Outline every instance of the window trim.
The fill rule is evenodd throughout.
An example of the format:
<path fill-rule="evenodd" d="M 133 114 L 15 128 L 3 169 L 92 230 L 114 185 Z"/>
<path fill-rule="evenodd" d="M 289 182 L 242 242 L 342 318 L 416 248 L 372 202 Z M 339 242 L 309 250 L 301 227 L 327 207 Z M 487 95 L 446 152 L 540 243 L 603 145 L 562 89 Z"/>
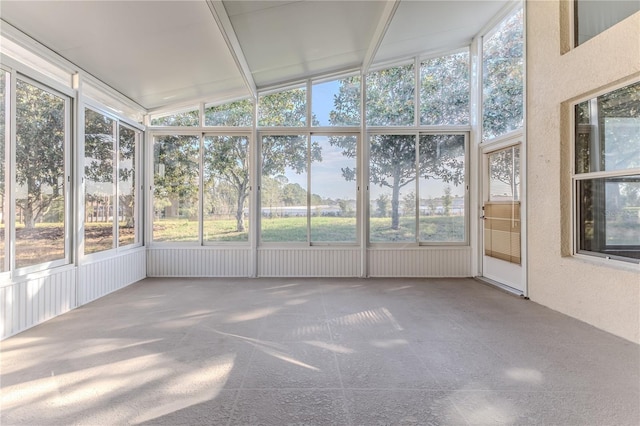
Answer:
<path fill-rule="evenodd" d="M 11 155 L 10 166 L 11 172 L 10 219 L 12 224 L 10 232 L 10 271 L 13 277 L 19 277 L 33 273 L 73 264 L 76 256 L 71 252 L 75 249 L 72 243 L 73 236 L 72 229 L 75 224 L 73 217 L 74 202 L 72 198 L 74 192 L 72 188 L 74 184 L 71 155 L 71 151 L 74 147 L 72 143 L 75 136 L 73 125 L 74 106 L 77 102 L 75 98 L 65 92 L 34 79 L 18 71 L 12 76 L 10 92 L 11 100 L 11 124 L 10 134 Z M 19 79 L 24 82 L 63 99 L 65 108 L 64 132 L 65 130 L 64 147 L 65 151 L 63 156 L 65 185 L 64 186 L 64 206 L 65 210 L 64 217 L 64 258 L 54 260 L 21 267 L 16 267 L 16 229 L 15 225 L 16 207 L 16 196 L 15 192 L 16 172 L 17 128 L 17 116 L 16 87 Z"/>
<path fill-rule="evenodd" d="M 77 143 L 76 148 L 78 181 L 77 208 L 76 216 L 78 223 L 76 227 L 78 231 L 77 238 L 83 241 L 76 243 L 77 251 L 77 258 L 79 263 L 110 258 L 117 254 L 142 247 L 144 243 L 144 216 L 143 212 L 144 200 L 144 189 L 142 164 L 144 164 L 143 142 L 145 138 L 144 126 L 111 112 L 107 106 L 89 98 L 81 97 L 79 104 Z M 119 182 L 118 176 L 120 164 L 119 154 L 120 142 L 120 126 L 124 127 L 134 131 L 136 135 L 135 147 L 136 151 L 134 167 L 135 167 L 135 178 L 138 192 L 137 196 L 134 216 L 138 223 L 134 229 L 134 243 L 120 246 L 119 241 L 119 222 L 114 219 L 113 248 L 86 254 L 84 250 L 85 236 L 84 220 L 85 214 L 85 194 L 84 161 L 85 119 L 86 109 L 105 116 L 115 121 L 116 129 L 114 148 L 114 212 L 119 210 L 119 192 L 118 188 Z"/>
<path fill-rule="evenodd" d="M 577 127 L 575 113 L 576 106 L 580 104 L 634 84 L 640 84 L 640 80 L 635 77 L 590 93 L 572 100 L 569 104 L 569 118 L 568 123 L 570 127 L 570 156 L 569 174 L 571 185 L 571 224 L 570 228 L 571 250 L 570 254 L 574 257 L 586 259 L 599 259 L 608 262 L 612 260 L 621 265 L 636 265 L 640 263 L 640 259 L 632 258 L 585 250 L 580 249 L 581 224 L 579 219 L 581 212 L 579 202 L 579 185 L 581 181 L 617 177 L 640 175 L 640 167 L 620 170 L 600 171 L 581 173 L 576 173 L 576 145 Z"/>
<path fill-rule="evenodd" d="M 356 190 L 355 194 L 356 204 L 356 236 L 354 241 L 350 242 L 328 241 L 311 241 L 311 205 L 310 201 L 311 195 L 310 189 L 311 175 L 310 147 L 313 136 L 354 136 L 356 140 L 356 156 L 353 161 L 358 170 L 362 149 L 361 135 L 359 131 L 344 131 L 339 128 L 331 128 L 325 131 L 315 128 L 302 128 L 303 131 L 296 132 L 294 127 L 281 131 L 274 128 L 258 131 L 257 144 L 259 148 L 258 152 L 262 153 L 262 141 L 264 136 L 307 136 L 307 174 L 306 178 L 307 190 L 306 241 L 262 241 L 262 198 L 261 194 L 262 180 L 262 164 L 260 155 L 258 167 L 259 174 L 256 178 L 258 183 L 258 204 L 255 209 L 258 235 L 258 248 L 280 248 L 343 247 L 354 248 L 359 247 L 362 236 L 360 232 L 361 226 L 361 216 L 359 212 L 361 205 L 362 184 L 360 180 L 361 172 L 356 173 Z"/>
<path fill-rule="evenodd" d="M 248 145 L 247 157 L 249 172 L 249 187 L 247 199 L 249 203 L 249 219 L 251 219 L 251 214 L 254 208 L 252 204 L 253 183 L 254 179 L 253 174 L 254 170 L 252 152 L 254 148 L 254 143 L 252 143 L 252 136 L 250 132 L 241 132 L 243 131 L 230 132 L 218 131 L 217 127 L 209 126 L 207 131 L 203 132 L 201 140 L 201 172 L 200 177 L 204 177 L 204 146 L 206 137 L 222 137 L 226 136 L 233 137 L 246 137 Z M 253 232 L 252 227 L 256 225 L 249 221 L 249 227 L 247 230 L 247 239 L 242 241 L 208 241 L 204 239 L 204 180 L 200 179 L 199 183 L 200 187 L 200 221 L 199 225 L 200 229 L 200 246 L 206 247 L 247 248 L 251 245 Z"/>
<path fill-rule="evenodd" d="M 467 130 L 461 130 L 451 131 L 441 128 L 437 131 L 431 131 L 423 129 L 399 129 L 389 128 L 385 131 L 378 127 L 376 130 L 367 132 L 367 166 L 366 194 L 363 203 L 367 206 L 366 225 L 366 235 L 365 240 L 367 248 L 380 248 L 385 249 L 394 248 L 398 249 L 407 248 L 436 247 L 467 247 L 471 245 L 470 214 L 471 199 L 470 184 L 471 160 L 470 156 L 471 152 L 471 132 Z M 419 208 L 416 208 L 415 227 L 415 241 L 393 242 L 373 242 L 369 239 L 371 234 L 370 225 L 370 211 L 371 201 L 370 196 L 369 165 L 370 161 L 369 148 L 372 135 L 414 135 L 416 139 L 416 172 L 418 171 L 419 161 L 419 142 L 421 136 L 430 135 L 464 135 L 464 153 L 465 157 L 464 186 L 465 197 L 464 218 L 464 237 L 463 241 L 448 242 L 444 241 L 432 242 L 420 241 L 419 219 L 420 220 Z M 416 203 L 419 203 L 420 196 L 419 183 L 419 174 L 415 180 Z"/>

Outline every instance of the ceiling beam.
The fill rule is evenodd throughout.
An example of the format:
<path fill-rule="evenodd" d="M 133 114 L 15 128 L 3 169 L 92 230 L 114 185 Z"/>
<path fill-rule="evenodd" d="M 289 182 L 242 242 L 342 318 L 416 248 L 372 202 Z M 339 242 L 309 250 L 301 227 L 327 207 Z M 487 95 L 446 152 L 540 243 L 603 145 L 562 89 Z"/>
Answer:
<path fill-rule="evenodd" d="M 224 6 L 223 1 L 219 0 L 208 0 L 206 1 L 217 24 L 241 75 L 246 86 L 254 99 L 257 99 L 257 88 L 252 76 L 251 71 L 242 50 L 236 34 L 233 28 L 232 24 Z"/>
<path fill-rule="evenodd" d="M 399 4 L 401 0 L 388 0 L 385 5 L 384 9 L 373 36 L 370 44 L 364 58 L 362 66 L 362 73 L 366 74 L 370 67 L 382 42 Z"/>

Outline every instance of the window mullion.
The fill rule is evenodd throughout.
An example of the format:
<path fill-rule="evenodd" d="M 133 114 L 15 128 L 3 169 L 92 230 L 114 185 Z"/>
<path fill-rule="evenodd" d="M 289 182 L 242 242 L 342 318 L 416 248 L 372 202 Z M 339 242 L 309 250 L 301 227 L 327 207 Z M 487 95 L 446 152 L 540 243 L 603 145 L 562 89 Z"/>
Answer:
<path fill-rule="evenodd" d="M 8 132 L 5 130 L 5 135 L 9 134 L 8 143 L 4 144 L 9 146 L 7 161 L 9 171 L 8 190 L 5 187 L 5 194 L 9 194 L 8 198 L 9 214 L 8 223 L 5 224 L 5 230 L 9 224 L 9 246 L 8 255 L 9 259 L 8 266 L 10 271 L 14 271 L 16 267 L 16 234 L 15 230 L 16 218 L 16 196 L 15 192 L 16 184 L 16 161 L 17 133 L 16 129 L 17 119 L 16 84 L 16 79 L 15 74 L 11 73 L 9 79 L 8 86 L 9 112 Z"/>
<path fill-rule="evenodd" d="M 419 183 L 421 170 L 420 169 L 420 135 L 421 134 L 417 133 L 415 143 L 416 162 L 415 167 L 416 167 L 415 188 L 415 214 L 414 212 L 415 227 L 416 243 L 419 244 L 420 242 L 420 217 L 419 213 L 420 187 Z"/>
<path fill-rule="evenodd" d="M 307 174 L 306 178 L 307 182 L 307 207 L 306 205 L 307 213 L 307 245 L 311 246 L 311 182 L 311 133 L 307 133 L 307 169 L 306 167 Z"/>
<path fill-rule="evenodd" d="M 119 120 L 114 120 L 113 127 L 113 133 L 115 136 L 113 144 L 113 170 L 112 174 L 113 184 L 112 192 L 114 200 L 112 204 L 113 212 L 113 233 L 114 235 L 112 244 L 114 249 L 120 247 L 119 240 L 119 222 L 120 214 L 119 187 L 120 149 L 120 142 Z"/>
<path fill-rule="evenodd" d="M 199 186 L 198 191 L 198 229 L 198 240 L 200 246 L 204 245 L 204 176 L 204 142 L 205 136 L 204 132 L 200 134 L 199 143 L 198 182 Z"/>

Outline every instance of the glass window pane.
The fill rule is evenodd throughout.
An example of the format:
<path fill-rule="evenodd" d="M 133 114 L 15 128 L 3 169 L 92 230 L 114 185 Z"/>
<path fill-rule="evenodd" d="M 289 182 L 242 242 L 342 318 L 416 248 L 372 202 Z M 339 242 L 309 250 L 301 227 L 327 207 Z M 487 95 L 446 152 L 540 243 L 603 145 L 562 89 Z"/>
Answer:
<path fill-rule="evenodd" d="M 415 79 L 413 63 L 408 65 L 386 69 L 368 74 L 366 78 L 366 109 L 367 125 L 372 126 L 409 126 L 414 125 L 414 104 Z"/>
<path fill-rule="evenodd" d="M 421 63 L 420 116 L 422 125 L 468 125 L 470 109 L 469 60 L 469 53 L 466 51 L 455 54 L 431 59 Z"/>
<path fill-rule="evenodd" d="M 489 155 L 489 201 L 504 201 L 511 202 L 520 200 L 520 147 L 512 147 L 493 153 Z"/>
<path fill-rule="evenodd" d="M 622 170 L 640 167 L 640 82 L 598 97 L 597 102 L 600 135 L 600 147 L 602 166 L 602 170 L 607 171 Z"/>
<path fill-rule="evenodd" d="M 591 134 L 592 130 L 590 124 L 590 102 L 586 101 L 576 105 L 575 110 L 576 135 L 575 144 L 575 173 L 588 173 L 590 170 L 590 156 Z"/>
<path fill-rule="evenodd" d="M 163 116 L 153 117 L 151 120 L 151 126 L 199 126 L 199 110 L 194 110 Z"/>
<path fill-rule="evenodd" d="M 288 127 L 301 127 L 306 125 L 307 104 L 306 93 L 306 88 L 297 88 L 291 90 L 267 94 L 259 96 L 258 111 L 258 126 L 266 126 L 273 127 L 277 126 Z"/>
<path fill-rule="evenodd" d="M 249 142 L 246 136 L 205 136 L 204 141 L 204 168 L 203 172 L 204 198 L 203 230 L 204 234 L 204 241 L 248 241 L 249 190 L 250 186 L 249 173 Z"/>
<path fill-rule="evenodd" d="M 403 201 L 413 193 L 415 198 L 416 162 L 416 142 L 414 136 L 406 135 L 376 135 L 371 138 L 369 178 L 370 182 L 370 208 L 369 212 L 370 228 L 370 234 L 369 238 L 371 242 L 416 242 L 416 221 L 415 208 L 411 211 L 407 211 L 403 205 Z"/>
<path fill-rule="evenodd" d="M 356 201 L 357 197 L 356 176 L 356 154 L 357 140 L 356 136 L 319 136 L 313 135 L 311 141 L 314 154 L 311 164 L 311 242 L 356 242 Z"/>
<path fill-rule="evenodd" d="M 169 135 L 155 137 L 154 146 L 154 197 L 153 241 L 194 242 L 199 241 L 198 217 L 199 173 L 199 137 L 192 135 Z"/>
<path fill-rule="evenodd" d="M 121 125 L 119 135 L 119 158 L 118 191 L 119 212 L 118 217 L 119 224 L 118 229 L 118 245 L 123 246 L 138 243 L 138 229 L 139 225 L 138 214 L 138 192 L 136 186 L 136 165 L 138 149 L 141 132 Z"/>
<path fill-rule="evenodd" d="M 308 242 L 307 231 L 307 137 L 303 135 L 270 135 L 262 137 L 262 156 L 261 199 L 261 241 L 266 242 Z"/>
<path fill-rule="evenodd" d="M 465 135 L 421 135 L 419 150 L 420 160 L 419 201 L 419 238 L 421 242 L 465 242 L 466 187 L 465 178 Z M 415 196 L 412 192 L 407 203 L 407 207 L 412 206 L 415 210 Z"/>
<path fill-rule="evenodd" d="M 575 5 L 577 11 L 576 18 L 576 45 L 581 44 L 590 39 L 640 10 L 640 2 L 637 0 L 606 0 L 576 0 Z"/>
<path fill-rule="evenodd" d="M 521 8 L 509 16 L 498 25 L 492 34 L 487 37 L 483 38 L 483 99 L 482 108 L 483 140 L 491 139 L 522 127 L 523 123 L 523 48 L 524 44 L 523 35 L 523 12 Z"/>
<path fill-rule="evenodd" d="M 640 174 L 631 176 L 591 179 L 578 181 L 579 239 L 579 250 L 599 253 L 610 256 L 617 256 L 634 259 L 640 259 Z"/>
<path fill-rule="evenodd" d="M 18 79 L 16 83 L 16 185 L 15 192 L 16 226 L 15 259 L 16 267 L 23 267 L 66 258 L 65 229 L 65 144 L 66 137 L 65 130 L 66 109 L 65 99 L 50 92 Z"/>
<path fill-rule="evenodd" d="M 576 154 L 575 164 L 576 173 L 625 170 L 640 167 L 640 83 L 636 83 L 579 104 L 575 106 L 576 126 L 575 150 Z"/>
<path fill-rule="evenodd" d="M 314 84 L 312 88 L 312 112 L 314 120 L 313 126 L 359 126 L 361 122 L 360 114 L 361 98 L 361 89 L 360 91 L 361 80 L 360 76 L 353 76 L 337 80 Z"/>
<path fill-rule="evenodd" d="M 115 207 L 114 164 L 114 149 L 116 134 L 116 121 L 92 110 L 85 109 L 85 151 L 84 160 L 85 194 L 84 253 L 87 254 L 115 248 L 114 235 L 114 211 Z"/>
<path fill-rule="evenodd" d="M 0 272 L 4 272 L 6 270 L 5 259 L 6 256 L 5 251 L 5 224 L 6 220 L 5 211 L 5 186 L 6 178 L 5 173 L 7 172 L 5 150 L 5 134 L 6 128 L 5 124 L 7 108 L 5 104 L 7 100 L 6 93 L 6 80 L 7 74 L 4 70 L 0 69 Z"/>
<path fill-rule="evenodd" d="M 219 126 L 242 127 L 248 127 L 253 125 L 253 103 L 248 99 L 247 99 L 221 105 L 210 106 L 206 106 L 205 111 L 205 126 Z"/>

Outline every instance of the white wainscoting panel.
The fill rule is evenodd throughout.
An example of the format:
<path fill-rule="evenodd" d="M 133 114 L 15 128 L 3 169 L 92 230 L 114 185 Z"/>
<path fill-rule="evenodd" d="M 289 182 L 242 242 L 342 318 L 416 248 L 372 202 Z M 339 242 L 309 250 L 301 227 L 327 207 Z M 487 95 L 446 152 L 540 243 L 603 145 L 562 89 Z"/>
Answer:
<path fill-rule="evenodd" d="M 5 338 L 27 329 L 61 314 L 69 311 L 77 306 L 76 293 L 76 269 L 70 266 L 50 270 L 45 273 L 31 274 L 27 276 L 15 278 L 13 282 L 6 282 L 0 289 L 0 334 L 0 339 Z"/>
<path fill-rule="evenodd" d="M 252 276 L 251 257 L 251 248 L 230 248 L 208 247 L 186 248 L 174 247 L 170 248 L 158 247 L 148 248 L 147 255 L 147 275 L 151 277 L 246 277 Z"/>
<path fill-rule="evenodd" d="M 114 257 L 89 262 L 78 267 L 78 306 L 85 304 L 129 285 L 146 277 L 146 251 L 144 247 L 128 250 Z"/>
<path fill-rule="evenodd" d="M 360 258 L 360 248 L 318 248 L 312 247 L 310 248 L 262 248 L 258 250 L 258 276 L 269 277 L 359 277 L 361 265 Z"/>
<path fill-rule="evenodd" d="M 473 275 L 471 269 L 471 261 L 472 251 L 470 247 L 423 247 L 407 249 L 393 249 L 373 248 L 368 250 L 369 276 L 374 277 L 469 277 Z"/>

